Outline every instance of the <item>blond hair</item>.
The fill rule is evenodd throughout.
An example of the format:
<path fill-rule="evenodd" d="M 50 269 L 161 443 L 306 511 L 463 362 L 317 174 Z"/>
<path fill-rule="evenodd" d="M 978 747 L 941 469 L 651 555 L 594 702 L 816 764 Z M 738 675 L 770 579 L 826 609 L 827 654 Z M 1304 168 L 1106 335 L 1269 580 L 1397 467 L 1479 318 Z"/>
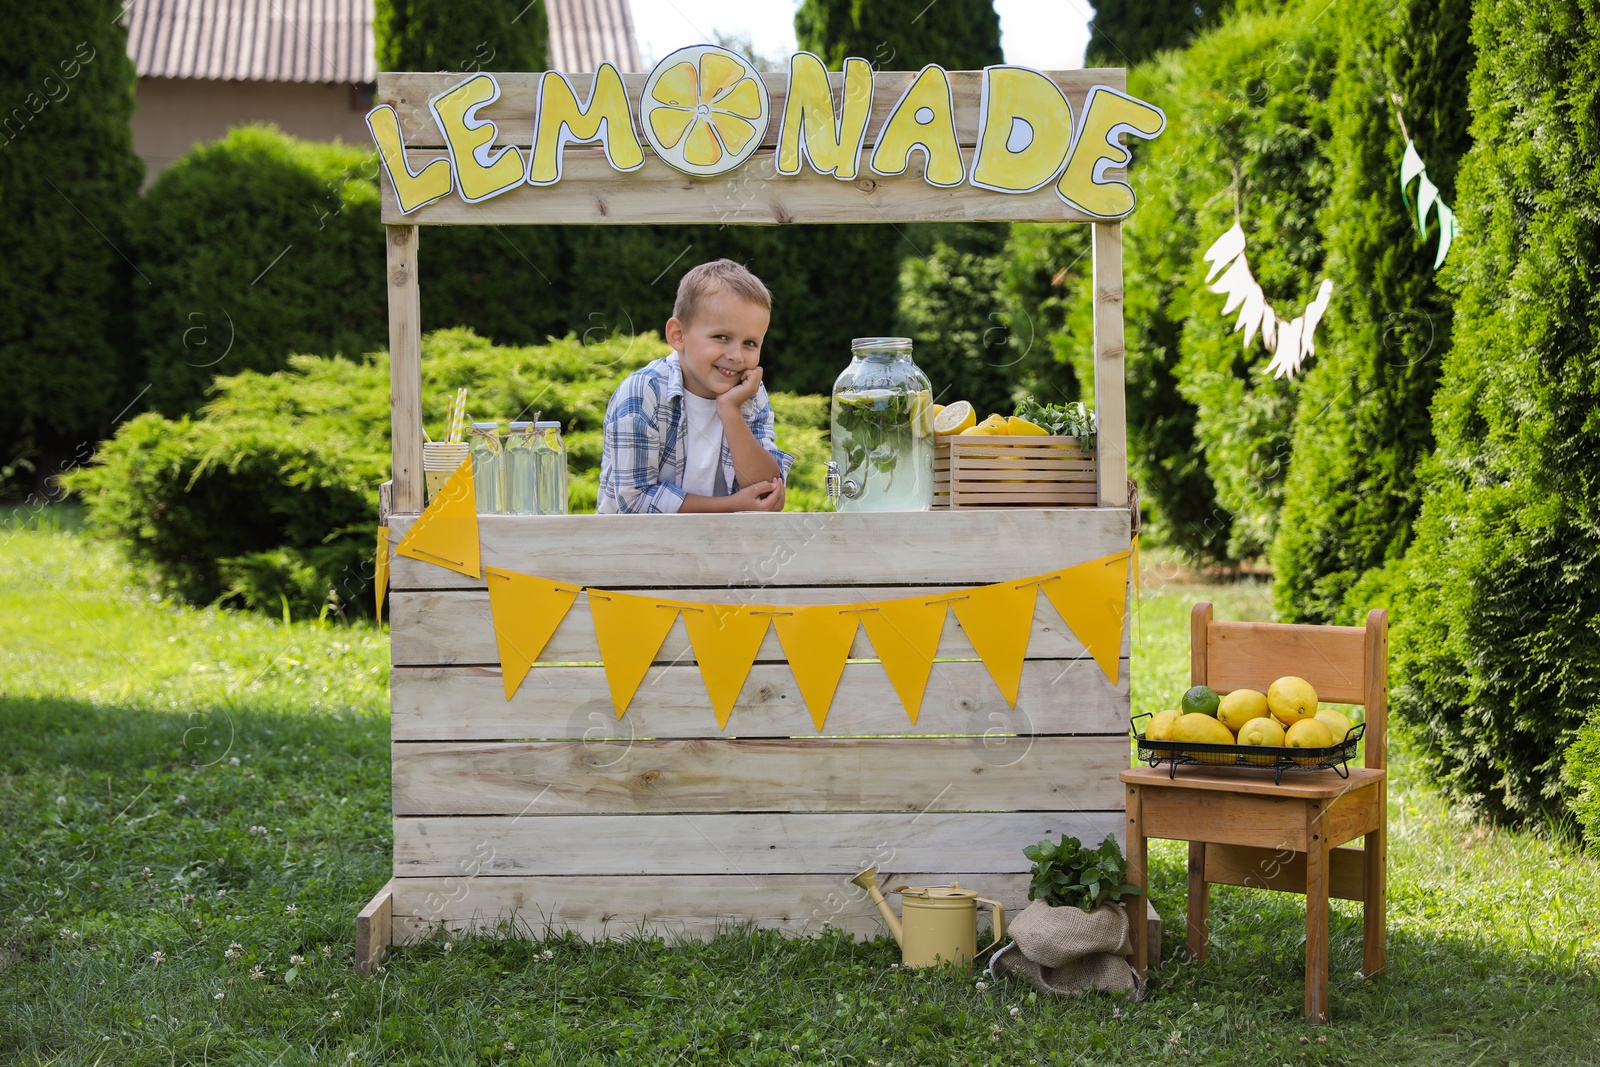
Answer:
<path fill-rule="evenodd" d="M 691 321 L 703 299 L 715 293 L 726 292 L 760 306 L 771 313 L 772 299 L 770 292 L 760 279 L 741 264 L 725 258 L 701 264 L 688 271 L 681 279 L 678 288 L 672 315 L 685 325 Z"/>

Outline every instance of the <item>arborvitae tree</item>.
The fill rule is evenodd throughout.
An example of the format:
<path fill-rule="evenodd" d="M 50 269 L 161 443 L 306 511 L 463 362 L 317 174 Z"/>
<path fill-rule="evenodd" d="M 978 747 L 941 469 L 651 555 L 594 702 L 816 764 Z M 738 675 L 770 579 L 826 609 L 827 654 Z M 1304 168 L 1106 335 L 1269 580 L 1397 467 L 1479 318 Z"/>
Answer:
<path fill-rule="evenodd" d="M 1217 23 L 1228 5 L 1217 0 L 1096 0 L 1084 64 L 1088 67 L 1131 67 L 1146 60 L 1159 51 L 1183 48 L 1203 30 Z"/>
<path fill-rule="evenodd" d="M 939 239 L 928 257 L 908 257 L 902 265 L 899 331 L 915 339 L 914 359 L 933 383 L 936 402 L 971 401 L 981 418 L 991 412 L 1012 414 L 1013 357 L 1008 330 L 999 312 L 996 295 L 1003 263 L 995 234 L 990 227 L 974 227 L 953 242 Z"/>
<path fill-rule="evenodd" d="M 133 152 L 131 128 L 134 77 L 117 0 L 74 0 L 63 4 L 17 6 L 6 18 L 6 59 L 0 70 L 0 202 L 7 218 L 0 230 L 0 373 L 6 396 L 0 421 L 0 492 L 16 491 L 85 458 L 122 409 L 135 401 L 141 388 L 129 338 L 129 280 L 147 286 L 127 261 L 123 217 L 143 178 L 143 165 Z"/>
<path fill-rule="evenodd" d="M 543 71 L 548 50 L 548 23 L 543 4 L 529 4 L 521 0 L 483 0 L 470 4 L 453 3 L 448 0 L 376 0 L 374 7 L 374 29 L 379 70 L 392 71 Z"/>
<path fill-rule="evenodd" d="M 1206 290 L 1203 251 L 1238 218 L 1248 234 L 1247 259 L 1269 302 L 1286 318 L 1294 318 L 1315 293 L 1323 257 L 1315 221 L 1331 180 L 1323 152 L 1327 134 L 1323 112 L 1337 45 L 1310 23 L 1309 3 L 1286 13 L 1234 16 L 1183 53 L 1173 53 L 1132 80 L 1133 92 L 1166 108 L 1167 132 L 1137 151 L 1133 182 L 1141 200 L 1124 228 L 1131 466 L 1167 540 L 1199 561 L 1259 556 L 1270 543 L 1280 500 L 1297 384 L 1264 373 L 1270 358 L 1257 339 L 1247 348 L 1222 312 L 1223 298 Z"/>
<path fill-rule="evenodd" d="M 1340 163 L 1321 223 L 1334 292 L 1302 390 L 1283 509 L 1273 552 L 1276 604 L 1281 617 L 1310 622 L 1358 622 L 1406 551 L 1422 497 L 1416 468 L 1434 445 L 1429 410 L 1441 360 L 1451 340 L 1452 306 L 1433 269 L 1439 228 L 1420 233 L 1398 185 L 1398 170 L 1405 146 L 1400 113 L 1445 200 L 1454 204 L 1456 165 L 1469 146 L 1466 72 L 1471 69 L 1470 0 L 1411 0 L 1398 6 L 1377 0 L 1361 0 L 1343 10 L 1340 64 L 1328 105 L 1334 130 L 1329 156 Z"/>
<path fill-rule="evenodd" d="M 801 48 L 819 55 L 831 69 L 841 69 L 846 56 L 865 58 L 878 70 L 916 70 L 932 62 L 951 70 L 976 69 L 1002 62 L 999 21 L 992 0 L 941 0 L 930 5 L 923 0 L 804 0 L 795 16 L 796 35 Z"/>
<path fill-rule="evenodd" d="M 1463 245 L 1451 254 L 1445 279 L 1457 291 L 1453 337 L 1433 403 L 1436 450 L 1425 471 L 1425 499 L 1395 610 L 1393 673 L 1395 711 L 1416 730 L 1427 767 L 1454 797 L 1485 814 L 1514 821 L 1562 820 L 1570 813 L 1560 774 L 1564 748 L 1600 699 L 1600 324 L 1593 283 L 1600 267 L 1600 11 L 1594 0 L 1482 0 L 1474 6 L 1472 34 L 1478 57 L 1471 76 L 1472 144 L 1456 179 Z"/>

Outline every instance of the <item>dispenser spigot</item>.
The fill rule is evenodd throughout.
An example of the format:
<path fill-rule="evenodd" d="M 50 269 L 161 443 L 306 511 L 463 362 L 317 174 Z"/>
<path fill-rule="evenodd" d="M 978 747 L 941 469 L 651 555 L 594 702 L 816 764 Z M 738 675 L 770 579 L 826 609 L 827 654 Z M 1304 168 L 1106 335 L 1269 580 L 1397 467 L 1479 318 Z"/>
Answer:
<path fill-rule="evenodd" d="M 853 479 L 842 479 L 837 462 L 830 461 L 826 462 L 825 488 L 827 499 L 830 505 L 836 508 L 841 498 L 854 500 L 861 495 L 861 486 Z"/>

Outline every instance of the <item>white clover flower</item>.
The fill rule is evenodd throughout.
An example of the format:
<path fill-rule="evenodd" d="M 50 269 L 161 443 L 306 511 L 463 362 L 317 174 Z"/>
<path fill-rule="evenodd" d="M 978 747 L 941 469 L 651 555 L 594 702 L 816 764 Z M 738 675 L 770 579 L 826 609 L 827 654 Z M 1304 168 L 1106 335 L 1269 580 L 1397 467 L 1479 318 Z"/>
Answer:
<path fill-rule="evenodd" d="M 167 958 L 164 952 L 158 949 L 150 954 L 150 958 L 154 963 L 158 967 L 164 963 Z"/>
<path fill-rule="evenodd" d="M 214 1001 L 221 1002 L 225 1000 L 225 992 L 220 991 L 215 993 L 213 997 Z"/>
<path fill-rule="evenodd" d="M 58 807 L 64 808 L 68 803 L 67 799 L 64 795 L 56 797 L 56 803 Z"/>
<path fill-rule="evenodd" d="M 285 913 L 289 915 L 297 915 L 297 905 L 292 903 L 285 906 Z"/>
<path fill-rule="evenodd" d="M 230 766 L 234 767 L 238 767 L 242 764 L 238 757 L 230 757 L 229 762 Z"/>
<path fill-rule="evenodd" d="M 1021 1008 L 1017 1006 L 1014 1006 L 1009 1009 L 1009 1014 L 1013 1017 L 1021 1016 Z"/>
<path fill-rule="evenodd" d="M 331 959 L 333 955 L 333 951 L 332 946 L 326 945 L 321 948 L 321 954 L 324 958 Z"/>
<path fill-rule="evenodd" d="M 173 800 L 178 804 L 186 804 L 188 799 L 184 793 L 178 793 Z"/>
<path fill-rule="evenodd" d="M 981 981 L 977 981 L 974 987 L 975 991 L 982 993 L 988 991 L 988 983 Z"/>
<path fill-rule="evenodd" d="M 251 980 L 260 981 L 265 979 L 265 973 L 261 965 L 257 964 L 253 968 L 249 976 Z"/>
<path fill-rule="evenodd" d="M 502 1045 L 505 1052 L 514 1052 L 516 1047 L 512 1041 L 508 1040 Z"/>
<path fill-rule="evenodd" d="M 334 1010 L 331 1014 L 331 1020 L 338 1020 L 342 1017 L 342 1013 L 338 1010 Z"/>
<path fill-rule="evenodd" d="M 305 963 L 303 955 L 296 954 L 290 956 L 290 962 L 291 966 L 299 966 Z"/>

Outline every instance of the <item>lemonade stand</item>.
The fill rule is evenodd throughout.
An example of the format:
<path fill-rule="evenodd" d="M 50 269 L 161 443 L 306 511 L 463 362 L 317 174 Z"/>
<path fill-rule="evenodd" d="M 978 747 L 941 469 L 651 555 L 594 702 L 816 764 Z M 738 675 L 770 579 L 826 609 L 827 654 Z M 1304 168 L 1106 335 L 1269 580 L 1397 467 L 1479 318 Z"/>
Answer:
<path fill-rule="evenodd" d="M 443 926 L 527 935 L 571 929 L 591 938 L 646 930 L 704 935 L 734 923 L 801 933 L 880 930 L 877 909 L 848 879 L 869 865 L 897 884 L 961 881 L 1015 908 L 1027 895 L 1025 845 L 1062 832 L 1090 841 L 1123 831 L 1129 685 L 1127 613 L 1135 523 L 1126 471 L 1120 221 L 1135 205 L 1123 175 L 1126 138 L 1158 135 L 1162 113 L 1125 93 L 1122 70 L 875 71 L 859 58 L 834 73 L 803 52 L 781 73 L 761 73 L 725 49 L 699 45 L 667 56 L 649 73 L 383 73 L 368 121 L 385 167 L 394 473 L 388 529 L 392 650 L 393 877 L 360 916 L 357 965 L 370 971 L 387 945 L 424 939 Z M 951 220 L 1080 221 L 1093 227 L 1096 452 L 1074 460 L 1072 495 L 1010 506 L 729 515 L 479 516 L 442 496 L 423 510 L 420 368 L 422 228 L 452 224 L 891 223 Z"/>

